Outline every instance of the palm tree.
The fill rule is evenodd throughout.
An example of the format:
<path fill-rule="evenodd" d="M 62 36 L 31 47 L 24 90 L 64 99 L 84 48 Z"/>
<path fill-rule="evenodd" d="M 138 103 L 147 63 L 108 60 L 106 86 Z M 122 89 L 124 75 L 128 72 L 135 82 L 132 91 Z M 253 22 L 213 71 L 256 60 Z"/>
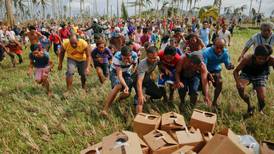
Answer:
<path fill-rule="evenodd" d="M 222 2 L 224 0 L 214 0 L 214 1 L 213 5 L 218 8 L 218 13 L 220 13 Z"/>
<path fill-rule="evenodd" d="M 107 18 L 109 15 L 109 0 L 107 0 Z"/>
<path fill-rule="evenodd" d="M 82 18 L 83 14 L 83 6 L 84 0 L 80 0 L 80 15 Z"/>
<path fill-rule="evenodd" d="M 7 17 L 8 26 L 9 24 L 10 26 L 14 25 L 15 21 L 13 12 L 13 8 L 12 5 L 13 7 L 12 3 L 14 3 L 10 0 L 5 0 L 5 5 Z"/>
<path fill-rule="evenodd" d="M 47 6 L 47 2 L 48 4 L 47 0 L 41 0 L 37 3 L 42 6 L 42 16 L 43 20 L 45 17 L 45 13 L 46 11 L 45 10 Z"/>
<path fill-rule="evenodd" d="M 121 11 L 122 15 L 121 15 L 124 20 L 127 20 L 128 18 L 128 14 L 127 9 L 124 3 L 124 0 L 123 0 L 121 6 Z"/>
<path fill-rule="evenodd" d="M 55 0 L 51 0 L 51 5 L 52 17 L 56 17 L 56 11 L 55 4 L 56 6 Z"/>
<path fill-rule="evenodd" d="M 152 2 L 151 0 L 137 0 L 134 2 L 128 2 L 128 6 L 131 7 L 139 7 L 139 12 L 138 12 L 140 16 L 141 14 L 142 8 L 148 6 L 149 6 L 153 3 Z"/>
<path fill-rule="evenodd" d="M 233 14 L 235 16 L 241 16 L 243 12 L 247 7 L 247 5 L 242 5 L 242 6 L 234 9 Z"/>
<path fill-rule="evenodd" d="M 70 18 L 72 15 L 72 11 L 71 6 L 72 0 L 69 0 L 69 14 Z"/>
<path fill-rule="evenodd" d="M 66 18 L 67 16 L 67 5 L 64 5 L 63 7 L 64 13 L 63 17 Z"/>
<path fill-rule="evenodd" d="M 258 13 L 259 15 L 261 8 L 262 0 L 260 0 L 259 4 Z"/>

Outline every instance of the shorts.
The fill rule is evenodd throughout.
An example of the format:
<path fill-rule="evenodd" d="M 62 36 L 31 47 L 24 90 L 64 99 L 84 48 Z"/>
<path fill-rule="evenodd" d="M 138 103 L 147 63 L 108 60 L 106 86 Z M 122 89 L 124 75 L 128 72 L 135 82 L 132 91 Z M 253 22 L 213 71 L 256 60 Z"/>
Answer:
<path fill-rule="evenodd" d="M 57 56 L 58 55 L 58 51 L 61 46 L 60 44 L 53 44 L 54 52 Z"/>
<path fill-rule="evenodd" d="M 3 60 L 5 56 L 4 51 L 3 52 L 0 48 L 0 61 L 2 61 Z"/>
<path fill-rule="evenodd" d="M 86 77 L 85 68 L 86 70 L 86 65 L 87 65 L 86 61 L 78 61 L 68 58 L 67 59 L 67 68 L 66 77 L 71 77 L 75 74 L 74 73 L 76 67 L 78 71 L 78 74 L 82 77 Z"/>
<path fill-rule="evenodd" d="M 248 80 L 250 84 L 251 82 L 253 86 L 253 90 L 254 89 L 261 87 L 266 87 L 266 82 L 268 78 L 268 75 L 265 75 L 253 76 L 249 74 L 243 73 L 240 74 L 240 79 L 247 80 Z"/>
<path fill-rule="evenodd" d="M 49 66 L 47 66 L 43 68 L 35 68 L 35 79 L 36 81 L 40 81 L 44 78 L 48 78 L 50 70 Z"/>
<path fill-rule="evenodd" d="M 109 64 L 107 63 L 100 64 L 98 63 L 94 63 L 95 70 L 97 67 L 101 68 L 105 77 L 109 76 Z"/>
<path fill-rule="evenodd" d="M 213 86 L 216 87 L 217 85 L 222 83 L 222 79 L 221 72 L 220 71 L 216 73 L 214 72 L 210 72 L 210 74 L 213 78 L 214 81 L 211 81 Z"/>
<path fill-rule="evenodd" d="M 161 77 L 159 75 L 158 82 L 158 86 L 160 87 L 164 87 L 165 85 L 165 83 L 172 84 L 174 84 L 175 80 L 175 69 L 170 71 L 172 72 L 172 76 L 164 75 Z"/>
<path fill-rule="evenodd" d="M 184 93 L 189 92 L 187 93 L 191 96 L 194 95 L 198 95 L 198 91 L 201 90 L 201 83 L 200 74 L 198 74 L 188 78 L 182 77 L 181 76 L 181 81 L 184 85 L 184 87 L 179 89 L 178 91 L 180 96 L 181 95 Z"/>
<path fill-rule="evenodd" d="M 112 70 L 110 73 L 110 77 L 111 83 L 112 88 L 113 88 L 117 85 L 121 83 L 120 82 L 116 73 L 116 70 Z M 132 88 L 133 86 L 133 79 L 131 77 L 130 73 L 126 72 L 122 72 L 124 73 L 122 75 L 129 89 L 130 92 Z M 123 86 L 122 91 L 124 88 Z"/>

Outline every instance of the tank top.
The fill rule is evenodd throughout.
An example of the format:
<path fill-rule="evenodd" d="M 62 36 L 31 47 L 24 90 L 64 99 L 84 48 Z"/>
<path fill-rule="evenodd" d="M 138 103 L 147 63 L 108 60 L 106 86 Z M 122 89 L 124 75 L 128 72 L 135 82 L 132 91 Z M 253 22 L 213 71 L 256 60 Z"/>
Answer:
<path fill-rule="evenodd" d="M 270 69 L 268 64 L 268 60 L 266 63 L 260 65 L 255 63 L 255 56 L 252 56 L 252 60 L 250 64 L 246 65 L 242 70 L 242 72 L 247 74 L 250 75 L 254 76 L 269 75 Z"/>

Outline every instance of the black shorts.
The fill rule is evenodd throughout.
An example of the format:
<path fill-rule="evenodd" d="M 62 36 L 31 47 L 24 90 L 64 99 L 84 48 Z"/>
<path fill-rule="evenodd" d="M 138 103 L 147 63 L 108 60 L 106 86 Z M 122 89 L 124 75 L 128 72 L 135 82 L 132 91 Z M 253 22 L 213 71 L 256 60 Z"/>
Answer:
<path fill-rule="evenodd" d="M 109 64 L 107 63 L 99 64 L 101 63 L 94 63 L 95 70 L 97 67 L 101 68 L 105 77 L 109 76 Z"/>

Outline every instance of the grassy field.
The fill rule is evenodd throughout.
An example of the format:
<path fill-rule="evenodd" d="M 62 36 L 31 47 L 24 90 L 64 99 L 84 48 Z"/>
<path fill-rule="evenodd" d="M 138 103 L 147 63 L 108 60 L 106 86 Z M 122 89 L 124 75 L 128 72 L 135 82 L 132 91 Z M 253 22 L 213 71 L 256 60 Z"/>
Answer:
<path fill-rule="evenodd" d="M 65 70 L 58 72 L 56 64 L 54 70 L 51 74 L 50 81 L 52 88 L 54 94 L 52 98 L 47 97 L 43 88 L 34 83 L 34 79 L 27 76 L 28 67 L 27 52 L 24 52 L 25 63 L 14 68 L 11 67 L 10 61 L 7 57 L 0 66 L 0 149 L 0 153 L 77 153 L 89 144 L 93 144 L 100 141 L 103 136 L 108 135 L 115 131 L 124 129 L 131 130 L 134 116 L 133 103 L 133 95 L 125 101 L 113 103 L 110 113 L 111 120 L 106 120 L 98 115 L 103 106 L 103 102 L 110 90 L 110 83 L 103 85 L 100 84 L 94 70 L 88 78 L 88 84 L 89 90 L 87 95 L 80 88 L 80 78 L 76 74 L 74 78 L 74 88 L 68 97 L 64 97 L 63 94 L 66 88 L 65 81 Z M 274 73 L 271 74 L 267 86 L 267 97 L 266 116 L 262 116 L 257 113 L 252 117 L 248 119 L 243 119 L 243 115 L 246 111 L 246 105 L 240 98 L 236 90 L 232 72 L 224 70 L 223 73 L 224 82 L 223 91 L 219 101 L 222 110 L 218 115 L 218 123 L 216 131 L 226 127 L 230 128 L 238 134 L 251 134 L 258 140 L 270 140 L 274 141 L 274 109 L 273 105 L 274 95 Z M 250 36 L 259 30 L 236 30 L 233 38 L 232 45 L 229 49 L 233 63 L 236 64 L 236 60 L 241 51 L 245 42 Z M 160 114 L 169 111 L 178 111 L 178 106 L 179 103 L 176 91 L 176 98 L 174 102 L 174 106 L 170 106 L 160 101 L 145 104 L 145 112 Z M 253 104 L 257 106 L 256 95 L 254 91 L 249 86 L 248 90 L 252 99 Z M 197 108 L 208 110 L 204 103 L 198 103 Z M 185 114 L 185 118 L 189 119 L 191 112 Z M 56 58 L 54 54 L 50 54 L 55 62 Z M 200 102 L 203 100 L 200 96 Z"/>

